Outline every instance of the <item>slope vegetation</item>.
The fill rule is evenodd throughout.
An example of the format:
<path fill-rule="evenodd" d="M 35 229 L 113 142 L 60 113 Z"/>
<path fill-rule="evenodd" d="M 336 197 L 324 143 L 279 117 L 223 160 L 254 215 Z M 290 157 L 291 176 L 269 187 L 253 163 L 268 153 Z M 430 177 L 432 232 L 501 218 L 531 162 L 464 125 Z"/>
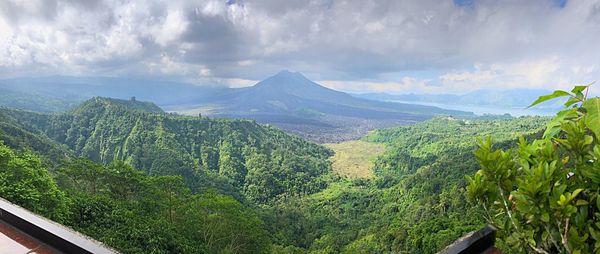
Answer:
<path fill-rule="evenodd" d="M 251 208 L 242 204 L 231 197 L 214 192 L 195 194 L 186 186 L 181 176 L 150 176 L 121 162 L 114 162 L 107 166 L 100 165 L 84 159 L 77 159 L 62 163 L 57 170 L 48 169 L 35 154 L 13 150 L 0 142 L 0 196 L 29 210 L 71 227 L 108 245 L 124 253 L 268 253 L 271 247 L 268 235 L 258 214 Z"/>
<path fill-rule="evenodd" d="M 467 232 L 481 228 L 484 222 L 477 209 L 465 201 L 464 190 L 466 183 L 464 174 L 476 172 L 478 166 L 473 154 L 477 138 L 490 134 L 503 146 L 510 147 L 514 145 L 515 138 L 520 135 L 536 135 L 545 123 L 546 118 L 528 117 L 508 120 L 466 120 L 447 118 L 437 118 L 410 126 L 377 131 L 367 136 L 366 140 L 383 144 L 387 147 L 386 152 L 376 159 L 373 176 L 369 179 L 356 179 L 331 183 L 327 189 L 304 198 L 302 202 L 292 201 L 278 205 L 279 214 L 302 214 L 298 218 L 306 230 L 278 242 L 282 245 L 300 246 L 316 253 L 435 253 Z M 290 226 L 285 226 L 286 221 L 282 219 L 275 227 L 284 232 Z"/>
<path fill-rule="evenodd" d="M 8 109 L 0 109 L 0 138 L 5 144 L 0 144 L 0 195 L 102 241 L 126 253 L 146 253 L 149 249 L 161 253 L 434 253 L 466 232 L 482 227 L 483 221 L 478 210 L 464 199 L 465 174 L 471 174 L 479 168 L 473 153 L 476 138 L 491 134 L 501 147 L 513 147 L 516 136 L 523 135 L 527 138 L 537 135 L 547 119 L 538 117 L 492 120 L 439 117 L 410 126 L 375 131 L 360 142 L 339 145 L 342 154 L 345 148 L 354 153 L 362 148 L 360 164 L 369 160 L 367 148 L 373 145 L 386 147 L 385 151 L 373 160 L 371 177 L 337 177 L 331 174 L 329 149 L 251 121 L 187 117 L 161 112 L 153 105 L 142 102 L 95 98 L 68 113 L 48 114 Z M 59 161 L 46 163 L 28 150 L 49 157 L 64 157 Z"/>
<path fill-rule="evenodd" d="M 239 186 L 246 197 L 259 202 L 267 202 L 284 193 L 297 194 L 311 193 L 319 190 L 325 186 L 324 176 L 330 172 L 330 166 L 326 159 L 331 155 L 328 149 L 287 134 L 273 128 L 264 127 L 254 122 L 245 120 L 233 120 L 186 117 L 163 113 L 159 108 L 150 103 L 102 98 L 93 98 L 70 112 L 51 115 L 5 109 L 2 113 L 22 125 L 29 132 L 41 133 L 60 144 L 65 145 L 77 156 L 85 157 L 97 162 L 108 164 L 116 160 L 123 161 L 152 175 L 182 175 L 190 186 L 209 179 L 220 179 L 231 186 Z"/>

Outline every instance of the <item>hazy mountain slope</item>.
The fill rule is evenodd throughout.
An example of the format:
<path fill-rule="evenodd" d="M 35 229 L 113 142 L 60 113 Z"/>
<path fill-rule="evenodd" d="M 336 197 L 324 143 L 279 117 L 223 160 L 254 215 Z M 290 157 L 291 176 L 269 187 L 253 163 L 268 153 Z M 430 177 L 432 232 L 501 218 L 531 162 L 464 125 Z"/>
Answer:
<path fill-rule="evenodd" d="M 35 94 L 48 98 L 65 101 L 77 104 L 92 97 L 98 96 L 125 99 L 135 97 L 139 100 L 150 101 L 162 106 L 177 104 L 200 103 L 227 92 L 230 88 L 220 87 L 200 86 L 179 82 L 145 79 L 106 77 L 84 77 L 50 76 L 51 77 L 28 78 L 20 78 L 0 80 L 0 88 L 3 88 L 28 94 Z"/>
<path fill-rule="evenodd" d="M 29 110 L 41 112 L 48 112 L 65 111 L 71 108 L 77 104 L 76 101 L 57 98 L 48 97 L 37 93 L 21 91 L 5 87 L 0 83 L 0 106 L 3 106 L 12 108 Z"/>
<path fill-rule="evenodd" d="M 461 96 L 459 103 L 467 105 L 469 104 L 493 106 L 515 107 L 524 108 L 536 100 L 539 96 L 552 93 L 552 90 L 542 89 L 512 89 L 502 90 L 480 89 Z M 561 102 L 556 103 L 545 103 L 537 108 L 561 107 Z"/>
<path fill-rule="evenodd" d="M 526 108 L 531 102 L 536 100 L 539 96 L 551 93 L 552 91 L 544 89 L 534 89 L 516 88 L 514 89 L 480 89 L 462 95 L 452 94 L 401 94 L 397 95 L 384 93 L 377 93 L 355 94 L 356 97 L 382 101 L 392 101 L 396 100 L 412 102 L 430 102 L 446 104 L 465 105 L 484 106 L 506 108 Z M 541 109 L 554 109 L 561 108 L 563 101 L 559 100 L 540 104 L 534 108 Z"/>
<path fill-rule="evenodd" d="M 315 192 L 326 186 L 323 177 L 331 171 L 327 158 L 331 155 L 328 149 L 284 133 L 276 129 L 263 126 L 251 121 L 186 117 L 158 112 L 157 106 L 144 102 L 119 100 L 104 98 L 93 98 L 71 112 L 60 114 L 48 115 L 9 110 L 3 112 L 33 130 L 42 132 L 53 140 L 70 148 L 76 156 L 82 156 L 106 164 L 116 160 L 122 160 L 153 175 L 183 175 L 189 184 L 193 185 L 202 180 L 201 174 L 214 174 L 226 179 L 226 182 L 242 191 L 248 198 L 260 202 L 266 202 L 284 193 L 302 194 Z"/>

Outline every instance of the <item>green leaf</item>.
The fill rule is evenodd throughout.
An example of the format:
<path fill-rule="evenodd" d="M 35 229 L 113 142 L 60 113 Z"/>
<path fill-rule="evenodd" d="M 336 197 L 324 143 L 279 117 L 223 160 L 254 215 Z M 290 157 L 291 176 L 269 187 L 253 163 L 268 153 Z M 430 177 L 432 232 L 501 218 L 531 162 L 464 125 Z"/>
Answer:
<path fill-rule="evenodd" d="M 586 109 L 587 113 L 585 117 L 585 123 L 588 128 L 595 134 L 597 138 L 600 138 L 600 98 L 596 97 L 597 98 L 592 98 L 587 100 L 583 102 L 582 107 Z"/>
<path fill-rule="evenodd" d="M 575 86 L 571 91 L 579 101 L 583 101 L 585 99 L 585 95 L 582 92 L 589 88 L 589 86 L 593 85 L 595 82 L 595 81 L 585 85 L 583 85 Z"/>
<path fill-rule="evenodd" d="M 589 85 L 592 85 L 590 84 L 588 85 L 582 85 L 576 86 L 570 91 L 575 94 L 582 92 L 587 88 L 588 88 Z"/>
<path fill-rule="evenodd" d="M 569 200 L 570 201 L 576 197 L 578 195 L 579 195 L 580 192 L 584 190 L 580 188 L 578 189 L 577 189 L 574 191 L 573 192 L 570 197 Z"/>
<path fill-rule="evenodd" d="M 530 105 L 527 107 L 529 108 L 542 102 L 552 99 L 565 96 L 570 96 L 570 94 L 568 92 L 560 90 L 557 90 L 552 93 L 552 94 L 540 96 L 539 98 Z"/>
<path fill-rule="evenodd" d="M 543 135 L 544 138 L 553 137 L 560 133 L 561 129 L 560 127 L 563 122 L 567 119 L 573 118 L 577 117 L 577 111 L 576 107 L 571 109 L 566 109 L 561 111 L 557 113 L 556 117 L 555 117 L 548 122 L 546 126 L 546 130 Z"/>
<path fill-rule="evenodd" d="M 544 223 L 545 222 L 549 222 L 549 214 L 547 212 L 544 212 L 543 214 L 542 212 L 541 219 Z"/>
<path fill-rule="evenodd" d="M 576 103 L 580 102 L 580 100 L 575 97 L 571 97 L 565 102 L 564 106 L 567 107 L 568 107 Z"/>
<path fill-rule="evenodd" d="M 577 206 L 588 205 L 589 203 L 588 201 L 584 200 L 577 200 L 576 205 Z"/>

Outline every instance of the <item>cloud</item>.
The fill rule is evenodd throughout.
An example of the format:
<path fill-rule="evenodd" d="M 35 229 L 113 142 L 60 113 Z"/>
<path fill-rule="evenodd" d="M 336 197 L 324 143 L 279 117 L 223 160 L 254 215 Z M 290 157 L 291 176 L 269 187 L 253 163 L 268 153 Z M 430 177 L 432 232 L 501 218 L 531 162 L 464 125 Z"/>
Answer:
<path fill-rule="evenodd" d="M 365 81 L 343 81 L 325 80 L 319 81 L 320 84 L 333 89 L 356 93 L 377 92 L 383 92 L 399 94 L 413 92 L 434 92 L 440 88 L 430 85 L 427 80 L 423 80 L 413 77 L 404 77 L 397 81 L 383 81 L 385 82 L 364 80 Z"/>
<path fill-rule="evenodd" d="M 259 80 L 282 69 L 298 70 L 337 88 L 349 90 L 366 88 L 381 91 L 413 90 L 417 89 L 458 91 L 478 87 L 560 87 L 569 82 L 585 82 L 596 79 L 600 73 L 597 62 L 600 57 L 600 0 L 559 1 L 549 0 L 520 1 L 516 0 L 497 1 L 491 0 L 460 1 L 418 0 L 413 1 L 339 0 L 268 0 L 246 1 L 242 0 L 146 1 L 8 0 L 0 2 L 0 77 L 58 74 L 73 75 L 152 75 L 195 80 L 200 83 L 215 82 L 229 84 L 226 80 Z M 425 71 L 429 76 L 418 76 Z"/>
<path fill-rule="evenodd" d="M 558 57 L 550 57 L 531 61 L 521 61 L 509 63 L 483 65 L 481 64 L 476 64 L 473 71 L 466 71 L 450 72 L 440 75 L 439 79 L 441 83 L 447 90 L 455 92 L 467 91 L 483 88 L 517 88 L 521 87 L 555 89 L 569 89 L 575 84 L 582 84 L 589 83 L 596 79 L 598 74 L 598 67 L 597 63 L 591 62 L 586 63 L 578 62 L 571 62 L 573 59 L 562 59 Z M 592 90 L 599 90 L 595 88 Z"/>

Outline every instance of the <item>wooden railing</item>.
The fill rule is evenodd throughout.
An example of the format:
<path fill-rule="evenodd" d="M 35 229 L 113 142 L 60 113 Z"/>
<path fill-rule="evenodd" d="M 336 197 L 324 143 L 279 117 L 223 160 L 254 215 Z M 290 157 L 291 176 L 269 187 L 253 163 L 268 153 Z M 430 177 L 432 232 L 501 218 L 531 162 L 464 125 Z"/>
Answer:
<path fill-rule="evenodd" d="M 79 253 L 84 254 L 89 253 L 108 254 L 117 253 L 117 252 L 101 243 L 74 231 L 66 227 L 37 215 L 25 209 L 15 205 L 6 200 L 0 198 L 0 221 L 13 227 L 62 253 Z"/>
<path fill-rule="evenodd" d="M 491 226 L 487 226 L 480 230 L 471 232 L 457 240 L 455 242 L 439 252 L 437 254 L 477 254 L 481 253 L 490 254 L 500 254 L 501 252 L 495 247 L 496 229 Z"/>

